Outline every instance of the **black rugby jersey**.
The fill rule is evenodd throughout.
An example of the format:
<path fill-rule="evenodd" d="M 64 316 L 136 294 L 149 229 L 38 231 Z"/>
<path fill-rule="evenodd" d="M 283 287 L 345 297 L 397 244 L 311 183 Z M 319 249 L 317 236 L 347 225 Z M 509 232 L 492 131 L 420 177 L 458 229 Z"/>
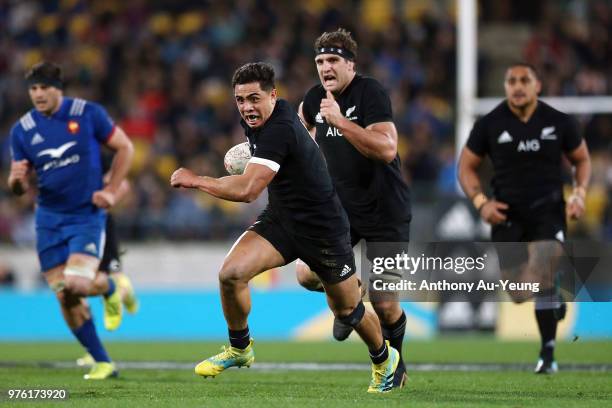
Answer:
<path fill-rule="evenodd" d="M 338 237 L 349 232 L 348 220 L 337 196 L 326 167 L 324 159 L 319 149 L 293 109 L 286 100 L 278 99 L 270 117 L 263 126 L 257 129 L 250 129 L 243 120 L 241 122 L 250 145 L 251 152 L 253 156 L 252 161 L 270 165 L 279 169 L 268 187 L 269 202 L 268 209 L 287 231 L 296 235 L 312 238 Z"/>
<path fill-rule="evenodd" d="M 319 113 L 321 100 L 326 97 L 326 90 L 320 84 L 311 88 L 304 97 L 303 112 L 305 120 L 316 127 L 316 140 L 324 154 L 331 175 L 341 201 L 347 212 L 352 227 L 358 230 L 374 230 L 380 227 L 409 221 L 411 217 L 410 200 L 410 193 L 407 183 L 402 179 L 400 160 L 398 154 L 391 163 L 370 159 L 361 154 L 337 129 L 327 124 Z M 356 75 L 340 96 L 335 96 L 342 113 L 350 120 L 362 127 L 375 123 L 392 121 L 392 112 L 390 98 L 380 83 L 373 78 Z"/>
<path fill-rule="evenodd" d="M 493 164 L 494 174 L 492 185 L 496 199 L 518 207 L 528 207 L 534 203 L 553 197 L 562 201 L 562 154 L 571 152 L 579 146 L 582 140 L 574 120 L 568 115 L 558 111 L 542 101 L 538 101 L 537 107 L 527 123 L 522 122 L 510 109 L 505 99 L 494 109 L 475 123 L 466 145 L 471 151 L 480 156 L 489 155 Z"/>

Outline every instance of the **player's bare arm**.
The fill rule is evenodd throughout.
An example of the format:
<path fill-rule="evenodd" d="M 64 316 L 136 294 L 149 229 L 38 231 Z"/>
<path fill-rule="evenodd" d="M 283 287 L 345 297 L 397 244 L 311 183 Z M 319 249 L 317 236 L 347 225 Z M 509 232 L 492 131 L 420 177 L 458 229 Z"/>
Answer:
<path fill-rule="evenodd" d="M 382 122 L 372 124 L 364 128 L 352 122 L 343 115 L 338 104 L 335 100 L 331 91 L 327 90 L 326 97 L 321 100 L 320 109 L 321 116 L 331 125 L 338 129 L 351 144 L 361 153 L 365 156 L 371 159 L 380 160 L 388 163 L 394 160 L 397 154 L 397 143 L 398 137 L 395 125 L 391 122 Z"/>
<path fill-rule="evenodd" d="M 207 193 L 215 197 L 230 201 L 241 202 L 250 202 L 256 199 L 272 180 L 277 173 L 265 166 L 255 163 L 249 163 L 242 175 L 236 175 L 217 178 L 205 176 L 198 176 L 190 170 L 185 168 L 180 168 L 173 173 L 170 180 L 170 184 L 176 188 L 195 188 Z"/>
<path fill-rule="evenodd" d="M 29 183 L 28 179 L 29 175 L 30 165 L 26 159 L 17 161 L 13 160 L 11 163 L 10 171 L 8 179 L 8 185 L 12 192 L 17 195 L 21 195 L 25 193 L 29 188 Z"/>
<path fill-rule="evenodd" d="M 483 220 L 493 225 L 506 221 L 506 215 L 502 212 L 508 208 L 507 204 L 496 200 L 487 198 L 483 192 L 478 174 L 478 170 L 482 163 L 483 159 L 468 148 L 464 147 L 460 156 L 458 168 L 458 176 L 460 184 L 464 192 L 479 212 Z"/>
<path fill-rule="evenodd" d="M 127 178 L 123 180 L 119 186 L 119 188 L 115 194 L 115 202 L 117 203 L 121 201 L 131 190 L 131 185 Z M 103 178 L 103 182 L 105 186 L 109 184 L 112 177 L 112 167 L 104 174 Z"/>
<path fill-rule="evenodd" d="M 566 215 L 572 219 L 578 219 L 584 214 L 586 193 L 589 183 L 591 175 L 591 165 L 589 152 L 585 141 L 583 140 L 579 146 L 568 154 L 567 157 L 575 168 L 574 183 L 574 189 L 568 200 L 566 208 Z"/>
<path fill-rule="evenodd" d="M 109 171 L 109 179 L 102 190 L 94 192 L 92 200 L 95 205 L 102 208 L 111 208 L 122 196 L 122 184 L 128 174 L 132 161 L 134 149 L 132 143 L 123 130 L 116 126 L 114 131 L 106 145 L 110 148 L 115 151 L 113 162 Z"/>

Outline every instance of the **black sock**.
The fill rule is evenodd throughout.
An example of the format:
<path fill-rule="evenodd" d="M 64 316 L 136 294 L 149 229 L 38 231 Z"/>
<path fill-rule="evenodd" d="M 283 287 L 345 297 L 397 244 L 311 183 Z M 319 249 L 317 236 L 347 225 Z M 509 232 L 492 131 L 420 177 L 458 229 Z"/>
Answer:
<path fill-rule="evenodd" d="M 380 364 L 383 362 L 387 360 L 389 353 L 386 343 L 386 341 L 383 341 L 383 344 L 380 349 L 374 351 L 370 351 L 370 357 L 373 363 L 376 364 Z"/>
<path fill-rule="evenodd" d="M 402 313 L 398 320 L 394 323 L 390 325 L 384 325 L 381 323 L 383 337 L 387 340 L 389 340 L 391 346 L 397 350 L 400 354 L 400 359 L 402 356 L 402 348 L 406 325 L 406 316 L 403 310 Z"/>
<path fill-rule="evenodd" d="M 234 330 L 228 329 L 230 343 L 232 347 L 240 349 L 246 349 L 250 342 L 250 334 L 248 326 L 244 329 L 240 330 Z"/>
<path fill-rule="evenodd" d="M 555 309 L 545 309 L 537 310 L 536 308 L 535 314 L 541 338 L 541 343 L 540 358 L 547 359 L 554 359 L 554 352 L 557 324 L 557 320 L 555 316 Z"/>

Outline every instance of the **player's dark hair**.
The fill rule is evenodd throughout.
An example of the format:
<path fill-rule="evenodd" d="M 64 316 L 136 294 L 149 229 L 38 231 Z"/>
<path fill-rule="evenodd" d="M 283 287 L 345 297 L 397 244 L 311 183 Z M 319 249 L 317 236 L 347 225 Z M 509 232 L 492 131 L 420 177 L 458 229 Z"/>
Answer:
<path fill-rule="evenodd" d="M 232 79 L 232 89 L 238 84 L 244 84 L 258 82 L 262 90 L 269 91 L 275 88 L 274 79 L 275 81 L 275 73 L 273 68 L 270 64 L 262 62 L 255 62 L 251 63 L 248 63 L 238 68 L 234 73 Z"/>
<path fill-rule="evenodd" d="M 30 70 L 26 73 L 25 78 L 26 82 L 30 85 L 40 83 L 56 87 L 57 88 L 62 89 L 64 82 L 61 67 L 51 62 L 43 61 L 32 66 Z"/>
<path fill-rule="evenodd" d="M 343 28 L 338 28 L 336 31 L 326 32 L 320 35 L 315 41 L 314 47 L 316 51 L 322 48 L 338 47 L 350 51 L 355 58 L 357 55 L 357 50 L 358 46 L 354 39 L 352 38 L 351 33 Z"/>
<path fill-rule="evenodd" d="M 532 64 L 522 61 L 517 61 L 507 66 L 506 71 L 512 68 L 517 67 L 524 67 L 530 69 L 534 75 L 537 80 L 540 80 L 540 77 L 538 69 Z"/>

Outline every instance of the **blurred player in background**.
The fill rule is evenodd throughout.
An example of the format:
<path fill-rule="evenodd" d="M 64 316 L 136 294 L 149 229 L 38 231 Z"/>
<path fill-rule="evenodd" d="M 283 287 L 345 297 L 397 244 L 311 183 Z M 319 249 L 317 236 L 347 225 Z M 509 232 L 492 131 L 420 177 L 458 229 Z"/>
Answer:
<path fill-rule="evenodd" d="M 372 363 L 372 377 L 368 392 L 375 393 L 391 391 L 393 378 L 399 362 L 399 353 L 383 339 L 378 318 L 374 313 L 367 311 L 360 297 L 349 233 L 349 223 L 336 194 L 322 154 L 287 101 L 277 99 L 272 66 L 262 63 L 250 63 L 239 68 L 234 74 L 232 82 L 236 103 L 242 118 L 241 122 L 252 150 L 252 156 L 243 174 L 219 178 L 201 177 L 184 168 L 176 170 L 170 179 L 173 187 L 196 188 L 224 200 L 251 202 L 268 186 L 269 204 L 256 221 L 234 244 L 227 255 L 219 275 L 223 311 L 228 325 L 230 346 L 221 353 L 207 359 L 195 367 L 197 375 L 214 377 L 229 367 L 250 366 L 254 360 L 253 342 L 250 336 L 247 319 L 251 307 L 248 283 L 257 275 L 269 269 L 287 264 L 300 257 L 313 266 L 323 282 L 329 306 L 336 317 L 356 330 L 368 347 Z M 285 308 L 292 305 L 278 305 Z"/>
<path fill-rule="evenodd" d="M 106 210 L 115 204 L 121 185 L 127 174 L 132 161 L 133 147 L 125 133 L 116 126 L 101 106 L 81 99 L 64 97 L 62 71 L 57 65 L 47 62 L 34 65 L 26 75 L 31 101 L 35 107 L 20 118 L 11 129 L 11 145 L 12 159 L 8 185 L 15 194 L 23 194 L 29 187 L 29 176 L 32 169 L 38 178 L 38 196 L 36 212 L 37 251 L 44 277 L 57 296 L 65 321 L 75 336 L 96 362 L 84 379 L 105 379 L 117 375 L 116 369 L 99 338 L 85 297 L 94 294 L 103 295 L 105 306 L 105 328 L 112 330 L 119 326 L 121 319 L 121 300 L 118 290 L 119 283 L 106 275 L 97 273 L 104 242 Z M 109 182 L 104 186 L 99 149 L 103 144 L 115 151 Z"/>
<path fill-rule="evenodd" d="M 492 242 L 528 242 L 526 260 L 504 252 L 499 253 L 502 272 L 519 267 L 523 281 L 540 281 L 540 292 L 535 295 L 535 314 L 541 338 L 541 348 L 535 372 L 546 374 L 558 371 L 554 356 L 557 322 L 565 316 L 565 305 L 560 296 L 555 281 L 559 259 L 563 252 L 562 245 L 566 232 L 566 217 L 577 219 L 583 215 L 585 197 L 591 173 L 590 159 L 587 147 L 571 117 L 538 100 L 541 84 L 534 67 L 524 63 L 516 63 L 507 69 L 504 83 L 506 99 L 493 110 L 475 123 L 466 145 L 462 151 L 459 164 L 459 179 L 466 196 L 470 198 L 484 221 L 492 225 Z M 492 183 L 494 197 L 490 198 L 484 194 L 478 175 L 478 170 L 487 154 L 492 160 L 494 172 Z M 566 204 L 563 197 L 562 172 L 562 156 L 566 157 L 575 168 L 572 193 Z M 515 301 L 526 300 L 514 297 Z"/>
<path fill-rule="evenodd" d="M 102 273 L 112 277 L 114 281 L 120 283 L 117 291 L 121 299 L 123 305 L 129 314 L 136 314 L 139 308 L 139 303 L 134 291 L 129 277 L 124 273 L 121 260 L 120 245 L 119 238 L 112 213 L 108 212 L 105 225 L 105 244 L 101 261 L 98 270 Z M 104 149 L 101 156 L 102 160 L 102 168 L 105 173 L 103 180 L 106 185 L 111 179 L 109 171 L 112 166 L 113 155 L 108 153 L 108 149 Z M 130 184 L 127 179 L 124 179 L 116 193 L 116 202 L 120 201 L 130 192 Z M 82 357 L 77 360 L 77 365 L 82 366 L 89 366 L 95 364 L 95 360 L 88 352 Z M 92 289 L 91 295 L 96 297 L 96 293 L 102 293 L 104 287 L 94 287 L 104 285 L 104 281 L 96 280 Z"/>
<path fill-rule="evenodd" d="M 352 247 L 364 238 L 366 245 L 372 243 L 407 243 L 409 238 L 411 214 L 409 189 L 401 174 L 399 157 L 397 153 L 397 131 L 393 122 L 390 98 L 380 83 L 374 79 L 357 74 L 355 68 L 357 45 L 347 30 L 340 29 L 324 33 L 315 41 L 315 62 L 321 83 L 313 87 L 306 94 L 299 110 L 300 115 L 307 128 L 312 131 L 325 157 L 329 171 L 342 204 L 349 217 Z M 400 353 L 400 366 L 397 370 L 393 385 L 401 387 L 405 380 L 405 368 L 401 355 L 402 345 L 406 323 L 406 317 L 397 298 L 372 299 L 372 305 L 380 320 L 383 334 Z M 297 268 L 298 282 L 310 290 L 322 290 L 322 285 L 311 265 L 299 262 Z M 352 328 L 335 319 L 333 333 L 336 339 L 342 341 L 350 335 Z M 374 248 L 367 248 L 367 257 L 372 260 Z"/>

